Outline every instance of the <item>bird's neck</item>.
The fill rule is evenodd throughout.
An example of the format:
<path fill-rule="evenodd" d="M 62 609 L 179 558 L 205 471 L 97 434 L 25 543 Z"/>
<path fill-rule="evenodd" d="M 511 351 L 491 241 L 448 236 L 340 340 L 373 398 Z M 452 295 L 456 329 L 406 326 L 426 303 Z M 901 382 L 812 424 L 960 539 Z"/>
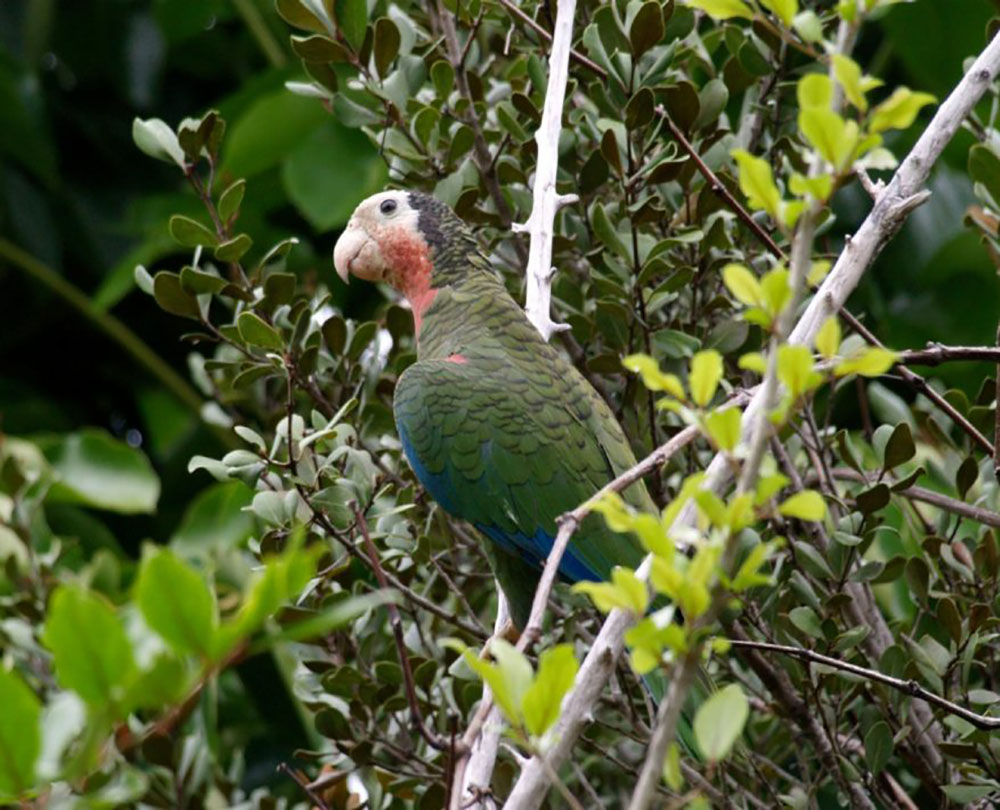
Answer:
<path fill-rule="evenodd" d="M 494 345 L 499 337 L 495 326 L 509 320 L 500 316 L 509 311 L 515 317 L 522 313 L 500 281 L 490 272 L 469 274 L 450 284 L 429 291 L 430 300 L 418 319 L 416 309 L 414 315 L 419 360 L 474 357 Z"/>

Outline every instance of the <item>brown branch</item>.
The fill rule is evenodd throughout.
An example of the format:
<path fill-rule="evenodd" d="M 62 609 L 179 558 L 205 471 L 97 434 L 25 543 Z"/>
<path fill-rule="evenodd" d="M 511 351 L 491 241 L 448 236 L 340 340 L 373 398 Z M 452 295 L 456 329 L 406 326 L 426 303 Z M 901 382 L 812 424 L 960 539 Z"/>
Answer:
<path fill-rule="evenodd" d="M 1000 363 L 1000 347 L 986 346 L 950 346 L 934 343 L 921 350 L 907 350 L 898 353 L 897 360 L 898 364 L 937 366 L 948 362 L 959 361 L 982 361 Z"/>
<path fill-rule="evenodd" d="M 1000 729 L 1000 717 L 992 717 L 981 715 L 925 689 L 914 680 L 905 680 L 884 674 L 878 671 L 843 661 L 802 648 L 765 642 L 739 639 L 728 639 L 732 646 L 780 653 L 813 663 L 825 665 L 838 670 L 851 673 L 872 681 L 884 684 L 910 696 L 918 698 L 968 722 L 977 728 L 984 730 Z"/>
<path fill-rule="evenodd" d="M 895 493 L 914 500 L 923 502 L 960 516 L 994 528 L 1000 528 L 1000 514 L 991 510 L 976 506 L 934 491 L 918 486 L 911 486 Z M 859 473 L 853 470 L 844 468 L 835 468 L 832 472 L 835 478 L 863 483 L 867 483 L 866 479 Z"/>
<path fill-rule="evenodd" d="M 311 784 L 295 770 L 290 767 L 287 763 L 283 762 L 278 765 L 277 770 L 289 776 L 320 810 L 330 810 L 329 806 L 315 790 L 312 784 Z"/>
<path fill-rule="evenodd" d="M 451 751 L 451 742 L 441 737 L 427 727 L 420 709 L 411 665 L 405 644 L 401 617 L 395 604 L 387 601 L 386 606 L 389 613 L 392 630 L 404 678 L 405 691 L 410 707 L 411 721 L 428 744 L 438 751 Z M 357 503 L 352 501 L 352 508 L 377 580 L 381 588 L 388 590 L 390 586 L 386 576 L 382 569 L 377 551 L 371 538 L 365 517 Z"/>

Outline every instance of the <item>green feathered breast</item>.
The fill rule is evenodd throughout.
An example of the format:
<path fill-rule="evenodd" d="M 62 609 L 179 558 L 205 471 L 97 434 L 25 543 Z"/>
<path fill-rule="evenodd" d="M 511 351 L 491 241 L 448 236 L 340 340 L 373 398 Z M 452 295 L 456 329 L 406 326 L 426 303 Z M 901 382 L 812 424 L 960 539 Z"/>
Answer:
<path fill-rule="evenodd" d="M 613 478 L 635 464 L 635 458 L 614 415 L 596 391 L 562 355 L 542 339 L 479 254 L 469 251 L 463 258 L 470 263 L 465 273 L 452 270 L 422 319 L 417 361 L 400 376 L 395 393 L 395 417 L 406 454 L 420 481 L 448 513 L 470 522 L 494 543 L 489 553 L 497 576 L 511 604 L 514 622 L 522 628 L 528 616 L 537 580 L 556 533 L 556 518 L 582 503 Z M 614 565 L 637 566 L 644 554 L 634 537 L 609 531 L 600 517 L 590 516 L 577 531 L 559 569 L 566 581 L 607 579 Z M 636 508 L 651 510 L 654 505 L 641 481 L 622 494 Z"/>

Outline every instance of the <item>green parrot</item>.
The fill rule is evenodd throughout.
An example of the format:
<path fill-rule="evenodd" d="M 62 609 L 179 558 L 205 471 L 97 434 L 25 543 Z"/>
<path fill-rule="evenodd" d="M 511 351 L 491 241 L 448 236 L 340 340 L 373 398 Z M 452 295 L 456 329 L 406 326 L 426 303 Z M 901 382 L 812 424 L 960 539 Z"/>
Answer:
<path fill-rule="evenodd" d="M 418 360 L 399 377 L 394 396 L 394 416 L 406 458 L 423 486 L 446 512 L 473 525 L 488 541 L 485 546 L 496 577 L 507 598 L 516 628 L 525 628 L 538 581 L 557 532 L 557 517 L 579 505 L 636 462 L 624 432 L 604 400 L 558 349 L 548 345 L 509 294 L 467 227 L 446 204 L 419 192 L 389 191 L 371 196 L 358 206 L 334 249 L 335 270 L 346 283 L 350 273 L 364 280 L 388 282 L 406 298 L 413 312 Z M 637 567 L 645 554 L 634 537 L 613 532 L 594 514 L 581 523 L 560 563 L 559 574 L 567 582 L 607 580 L 614 565 Z M 641 511 L 655 509 L 645 486 L 640 480 L 621 493 L 627 502 Z"/>

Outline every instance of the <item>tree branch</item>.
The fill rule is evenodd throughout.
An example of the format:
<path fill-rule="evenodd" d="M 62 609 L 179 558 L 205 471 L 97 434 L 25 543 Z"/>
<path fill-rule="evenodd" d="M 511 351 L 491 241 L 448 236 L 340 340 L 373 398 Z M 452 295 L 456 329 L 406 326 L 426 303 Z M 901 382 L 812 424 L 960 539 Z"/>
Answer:
<path fill-rule="evenodd" d="M 550 340 L 552 333 L 570 328 L 566 325 L 551 321 L 551 282 L 555 270 L 552 266 L 552 249 L 555 216 L 560 208 L 579 200 L 576 194 L 560 195 L 556 189 L 558 166 L 558 149 L 567 80 L 576 0 L 558 0 L 555 26 L 549 60 L 549 73 L 541 121 L 535 135 L 537 152 L 531 213 L 526 223 L 513 225 L 514 232 L 528 232 L 530 236 L 528 263 L 526 271 L 526 314 L 545 339 Z"/>
<path fill-rule="evenodd" d="M 855 235 L 846 245 L 838 260 L 790 334 L 789 343 L 809 346 L 824 320 L 842 306 L 864 273 L 887 242 L 899 229 L 911 210 L 927 196 L 920 190 L 941 151 L 1000 70 L 1000 36 L 990 43 L 940 108 Z M 540 806 L 549 787 L 547 770 L 556 770 L 568 756 L 577 737 L 587 722 L 586 716 L 613 669 L 615 660 L 622 650 L 624 634 L 632 623 L 632 613 L 617 608 L 609 614 L 579 672 L 573 689 L 565 700 L 563 712 L 556 727 L 557 741 L 546 754 L 547 768 L 535 756 L 526 764 L 508 799 L 509 810 L 535 810 Z M 709 465 L 706 486 L 716 492 L 724 491 L 730 482 L 731 470 L 725 457 L 719 453 Z M 766 405 L 759 391 L 744 413 L 744 427 L 754 424 L 757 412 Z M 686 526 L 693 516 L 693 510 L 685 510 L 677 521 Z M 649 557 L 637 571 L 639 577 L 647 574 L 650 562 Z"/>
<path fill-rule="evenodd" d="M 887 675 L 877 671 L 817 653 L 811 650 L 785 645 L 748 640 L 728 639 L 732 646 L 775 652 L 795 657 L 809 662 L 821 664 L 842 671 L 851 673 L 872 681 L 884 684 L 913 697 L 917 697 L 950 713 L 963 719 L 979 729 L 988 730 L 1000 729 L 1000 717 L 992 717 L 981 715 L 925 689 L 914 680 L 906 680 Z"/>

